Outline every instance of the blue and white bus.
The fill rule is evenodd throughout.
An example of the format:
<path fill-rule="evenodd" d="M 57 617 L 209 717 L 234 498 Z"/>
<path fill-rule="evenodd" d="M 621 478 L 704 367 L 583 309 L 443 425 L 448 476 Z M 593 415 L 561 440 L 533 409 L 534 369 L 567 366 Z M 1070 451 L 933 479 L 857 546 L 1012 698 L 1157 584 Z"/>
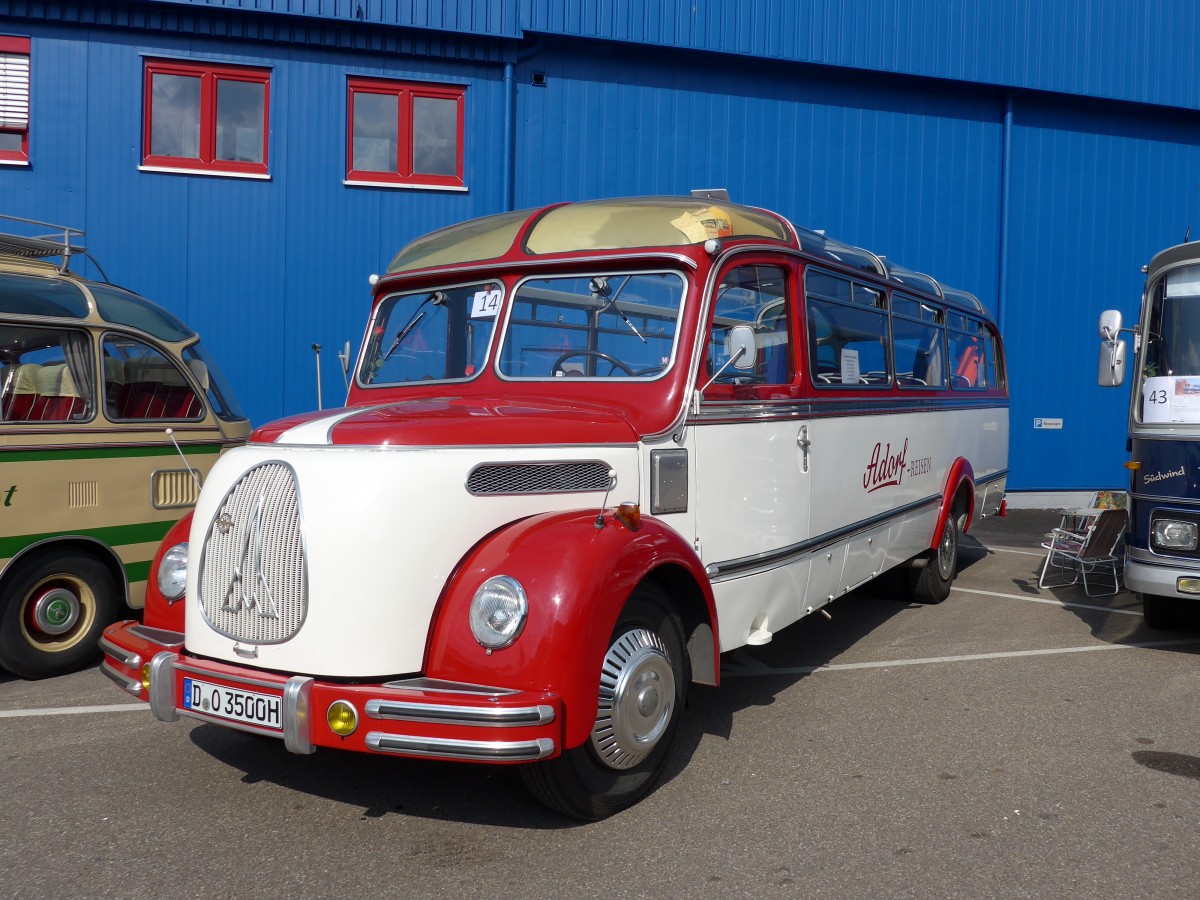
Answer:
<path fill-rule="evenodd" d="M 1100 318 L 1101 348 L 1098 382 L 1103 386 L 1119 386 L 1124 380 L 1125 342 L 1118 337 L 1122 331 L 1133 331 L 1136 369 L 1129 412 L 1130 490 L 1125 578 L 1128 588 L 1140 596 L 1147 624 L 1155 629 L 1175 626 L 1180 603 L 1200 601 L 1200 241 L 1170 247 L 1156 254 L 1145 269 L 1147 275 L 1137 329 L 1122 329 L 1120 312 L 1108 310 Z"/>

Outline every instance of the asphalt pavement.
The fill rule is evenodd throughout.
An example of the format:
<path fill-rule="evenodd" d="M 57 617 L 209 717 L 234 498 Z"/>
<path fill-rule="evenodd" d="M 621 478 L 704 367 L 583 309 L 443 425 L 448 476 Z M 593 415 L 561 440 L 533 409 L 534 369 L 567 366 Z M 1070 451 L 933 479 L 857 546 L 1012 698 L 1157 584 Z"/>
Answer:
<path fill-rule="evenodd" d="M 279 743 L 193 722 L 159 723 L 94 669 L 32 683 L 0 675 L 0 897 L 307 897 L 395 895 L 442 897 L 1005 897 L 1195 897 L 1200 869 L 1200 628 L 1149 631 L 1131 594 L 1087 599 L 1078 587 L 1038 590 L 1042 535 L 1058 521 L 1053 511 L 1015 510 L 1007 519 L 982 522 L 961 543 L 957 587 L 945 603 L 924 607 L 899 601 L 886 582 L 876 582 L 831 605 L 832 621 L 812 615 L 764 645 L 725 654 L 721 688 L 693 688 L 672 764 L 660 787 L 640 804 L 599 824 L 564 820 L 535 803 L 513 770 L 326 752 L 292 756 Z"/>

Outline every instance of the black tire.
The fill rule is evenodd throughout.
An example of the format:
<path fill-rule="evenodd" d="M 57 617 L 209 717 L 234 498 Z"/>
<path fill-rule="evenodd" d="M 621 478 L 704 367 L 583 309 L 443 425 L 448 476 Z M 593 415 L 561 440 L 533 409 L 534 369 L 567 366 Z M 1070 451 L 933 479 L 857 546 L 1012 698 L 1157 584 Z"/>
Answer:
<path fill-rule="evenodd" d="M 680 620 L 669 608 L 667 596 L 655 585 L 645 582 L 634 591 L 615 626 L 599 681 L 599 708 L 591 737 L 581 746 L 566 750 L 558 757 L 520 767 L 523 781 L 539 802 L 565 815 L 586 820 L 603 819 L 637 802 L 653 788 L 663 771 L 677 732 L 691 675 Z M 674 682 L 669 687 L 664 684 L 668 677 Z"/>
<path fill-rule="evenodd" d="M 108 569 L 94 557 L 80 553 L 40 553 L 18 563 L 5 579 L 0 596 L 0 667 L 24 678 L 40 678 L 67 673 L 86 666 L 99 657 L 98 640 L 103 630 L 118 618 L 120 607 L 118 587 Z"/>
<path fill-rule="evenodd" d="M 957 516 L 951 514 L 947 519 L 937 548 L 924 566 L 908 570 L 910 592 L 913 600 L 923 604 L 935 604 L 943 602 L 949 595 L 957 572 L 958 530 Z"/>
<path fill-rule="evenodd" d="M 1139 594 L 1143 609 L 1144 619 L 1147 626 L 1156 630 L 1170 630 L 1177 627 L 1177 621 L 1176 608 L 1177 602 L 1174 598 L 1148 594 Z"/>

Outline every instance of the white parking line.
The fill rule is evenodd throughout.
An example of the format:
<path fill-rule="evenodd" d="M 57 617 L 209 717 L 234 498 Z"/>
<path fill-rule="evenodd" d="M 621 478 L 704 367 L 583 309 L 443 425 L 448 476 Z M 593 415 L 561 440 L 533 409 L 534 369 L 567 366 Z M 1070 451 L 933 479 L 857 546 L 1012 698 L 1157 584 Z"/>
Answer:
<path fill-rule="evenodd" d="M 964 588 L 954 586 L 951 590 L 968 593 L 1007 599 L 1012 599 L 1059 606 L 1065 608 L 1080 608 L 1125 615 L 1143 616 L 1142 611 L 1119 609 L 1083 603 L 1071 602 L 1037 596 L 1019 595 Z"/>
<path fill-rule="evenodd" d="M 149 710 L 148 705 L 143 703 L 131 704 L 123 704 L 83 706 L 33 709 L 0 710 L 0 718 L 37 717 L 63 715 L 118 712 L 138 710 Z"/>
<path fill-rule="evenodd" d="M 1188 639 L 1120 644 L 1101 644 L 1073 647 L 1001 652 L 856 663 L 830 664 L 818 666 L 772 667 L 754 659 L 742 651 L 735 651 L 727 665 L 722 666 L 721 676 L 727 678 L 754 676 L 811 674 L 823 672 L 900 667 L 957 662 L 1002 659 L 1035 656 L 1162 647 L 1200 643 L 1200 637 Z"/>
<path fill-rule="evenodd" d="M 1046 555 L 1044 552 L 1039 552 L 1002 547 L 991 547 L 989 546 L 984 548 L 992 552 L 1004 553 L 1042 557 Z"/>

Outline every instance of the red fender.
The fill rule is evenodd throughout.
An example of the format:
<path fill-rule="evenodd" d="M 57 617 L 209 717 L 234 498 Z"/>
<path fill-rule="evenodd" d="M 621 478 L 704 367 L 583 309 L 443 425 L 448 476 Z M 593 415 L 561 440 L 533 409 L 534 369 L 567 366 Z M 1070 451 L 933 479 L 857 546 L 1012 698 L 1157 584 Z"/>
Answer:
<path fill-rule="evenodd" d="M 965 483 L 968 489 L 968 497 L 967 520 L 964 532 L 968 529 L 973 519 L 974 509 L 974 475 L 972 466 L 966 459 L 960 457 L 951 465 L 944 489 L 943 498 L 936 525 L 930 539 L 930 549 L 937 549 L 946 522 L 952 511 L 954 498 L 959 488 Z"/>
<path fill-rule="evenodd" d="M 557 693 L 563 700 L 565 747 L 583 744 L 595 723 L 600 668 L 620 612 L 635 586 L 653 572 L 669 566 L 693 579 L 706 605 L 715 661 L 720 648 L 715 604 L 708 578 L 692 547 L 676 532 L 654 518 L 643 517 L 636 532 L 606 515 L 604 528 L 595 528 L 596 511 L 541 514 L 509 525 L 486 538 L 466 556 L 442 593 L 426 653 L 426 676 L 433 679 Z M 469 602 L 485 579 L 504 574 L 521 582 L 530 604 L 524 630 L 512 645 L 488 654 L 470 632 Z"/>
<path fill-rule="evenodd" d="M 183 633 L 184 629 L 184 614 L 185 606 L 184 602 L 169 603 L 158 588 L 158 571 L 162 557 L 171 547 L 188 540 L 193 515 L 191 510 L 169 530 L 154 555 L 147 580 L 143 620 L 146 626 Z M 189 559 L 189 563 L 199 563 L 198 556 L 193 559 Z M 192 552 L 198 554 L 199 548 L 191 548 Z"/>

